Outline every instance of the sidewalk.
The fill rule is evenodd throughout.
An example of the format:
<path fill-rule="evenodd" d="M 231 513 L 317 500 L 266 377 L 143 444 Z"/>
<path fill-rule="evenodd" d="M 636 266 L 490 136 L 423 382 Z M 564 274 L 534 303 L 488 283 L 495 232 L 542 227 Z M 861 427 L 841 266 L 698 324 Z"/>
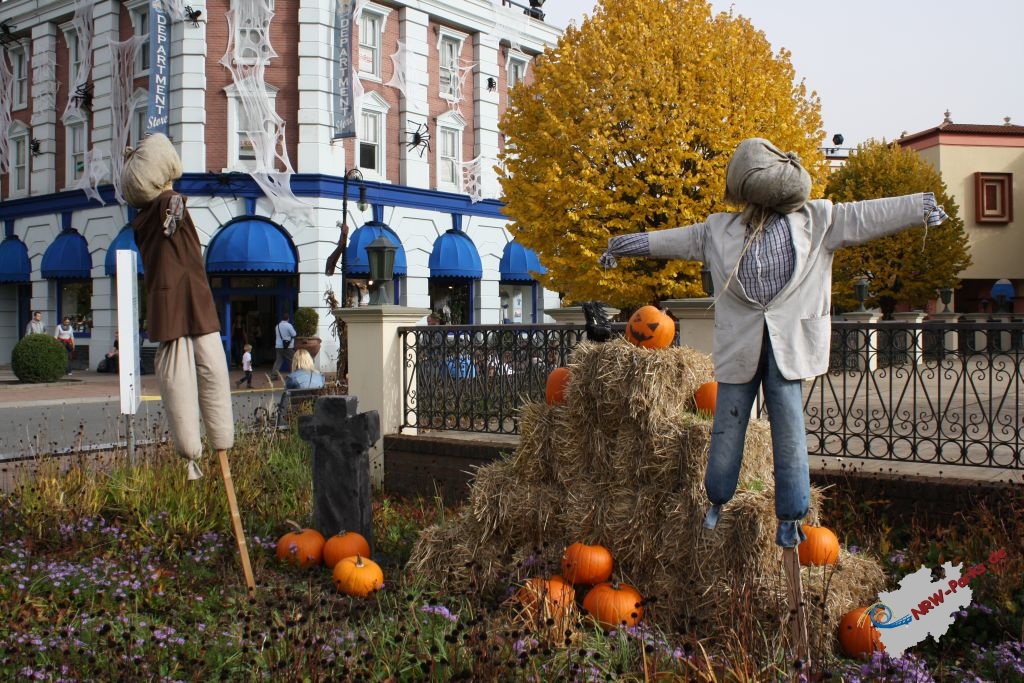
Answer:
<path fill-rule="evenodd" d="M 0 365 L 0 406 L 12 406 L 51 405 L 71 403 L 120 401 L 119 375 L 85 370 L 75 371 L 71 375 L 62 377 L 57 382 L 28 384 L 19 382 L 9 365 Z M 264 392 L 270 389 L 264 372 L 257 370 L 253 375 L 253 390 L 235 388 L 235 384 L 242 376 L 241 371 L 233 370 L 229 374 L 232 385 L 232 393 Z M 157 401 L 161 398 L 155 374 L 142 375 L 142 401 Z M 274 389 L 281 390 L 283 382 L 274 382 Z"/>

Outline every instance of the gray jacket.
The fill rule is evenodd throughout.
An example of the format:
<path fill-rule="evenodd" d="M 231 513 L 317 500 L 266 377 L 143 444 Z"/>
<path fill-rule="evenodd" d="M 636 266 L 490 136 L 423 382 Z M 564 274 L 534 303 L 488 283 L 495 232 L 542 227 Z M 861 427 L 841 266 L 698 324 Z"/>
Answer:
<path fill-rule="evenodd" d="M 797 211 L 787 215 L 791 229 L 795 254 L 794 272 L 789 282 L 767 305 L 761 305 L 748 297 L 736 276 L 731 277 L 740 258 L 746 228 L 737 213 L 713 214 L 700 224 L 649 233 L 650 254 L 653 258 L 703 260 L 711 272 L 717 298 L 713 352 L 716 380 L 728 383 L 744 383 L 752 378 L 757 368 L 762 342 L 762 334 L 766 324 L 777 364 L 783 375 L 792 380 L 814 377 L 827 372 L 830 349 L 832 264 L 835 251 L 841 247 L 855 245 L 908 228 L 924 224 L 925 211 L 923 193 L 899 197 L 835 204 L 827 200 L 810 201 Z"/>

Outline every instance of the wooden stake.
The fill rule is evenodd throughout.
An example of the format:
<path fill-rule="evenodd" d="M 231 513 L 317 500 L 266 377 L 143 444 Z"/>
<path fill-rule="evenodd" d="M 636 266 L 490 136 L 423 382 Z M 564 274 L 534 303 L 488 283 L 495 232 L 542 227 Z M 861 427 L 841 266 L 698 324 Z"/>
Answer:
<path fill-rule="evenodd" d="M 217 450 L 224 483 L 226 490 L 229 506 L 231 520 L 241 559 L 246 584 L 251 596 L 255 591 L 255 584 L 243 528 L 239 513 L 231 472 L 226 450 Z"/>
<path fill-rule="evenodd" d="M 783 564 L 788 582 L 789 621 L 790 627 L 791 644 L 795 651 L 795 656 L 802 664 L 802 669 L 794 671 L 793 680 L 797 680 L 802 672 L 809 675 L 811 667 L 807 626 L 804 600 L 801 581 L 799 557 L 795 548 L 783 548 Z"/>

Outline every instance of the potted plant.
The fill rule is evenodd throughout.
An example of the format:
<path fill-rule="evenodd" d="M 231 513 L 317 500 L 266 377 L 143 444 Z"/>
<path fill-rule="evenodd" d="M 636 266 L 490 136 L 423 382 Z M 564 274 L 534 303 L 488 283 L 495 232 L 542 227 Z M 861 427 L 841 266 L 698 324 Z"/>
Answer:
<path fill-rule="evenodd" d="M 320 316 L 314 308 L 302 307 L 296 310 L 294 316 L 294 325 L 297 335 L 294 341 L 294 349 L 305 349 L 314 359 L 321 348 L 321 340 L 317 335 L 317 328 Z"/>

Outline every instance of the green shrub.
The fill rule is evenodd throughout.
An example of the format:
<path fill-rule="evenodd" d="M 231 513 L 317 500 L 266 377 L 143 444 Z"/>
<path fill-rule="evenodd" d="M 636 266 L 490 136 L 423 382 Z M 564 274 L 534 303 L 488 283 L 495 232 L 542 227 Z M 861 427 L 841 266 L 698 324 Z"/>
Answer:
<path fill-rule="evenodd" d="M 12 370 L 21 382 L 35 383 L 56 381 L 65 374 L 67 367 L 67 353 L 63 344 L 53 337 L 46 334 L 30 334 L 21 339 L 15 346 L 12 353 Z"/>
<path fill-rule="evenodd" d="M 294 317 L 294 325 L 298 337 L 314 337 L 317 333 L 317 327 L 319 320 L 319 315 L 315 309 L 306 307 L 296 309 Z"/>

